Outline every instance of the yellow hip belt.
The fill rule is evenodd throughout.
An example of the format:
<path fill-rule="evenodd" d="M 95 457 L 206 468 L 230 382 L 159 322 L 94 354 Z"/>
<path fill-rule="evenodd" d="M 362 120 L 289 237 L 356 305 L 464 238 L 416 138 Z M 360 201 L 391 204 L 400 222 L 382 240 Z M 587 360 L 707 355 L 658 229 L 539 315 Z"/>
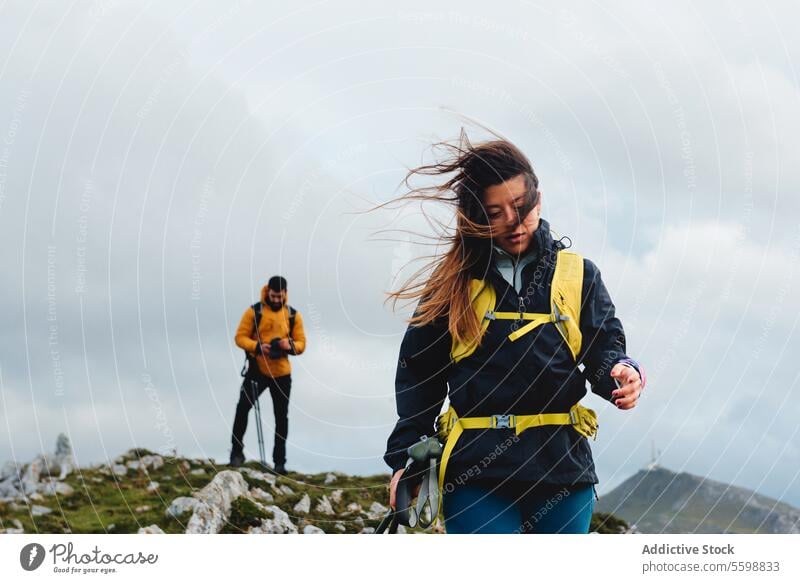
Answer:
<path fill-rule="evenodd" d="M 439 465 L 438 486 L 441 494 L 444 484 L 444 479 L 449 458 L 459 438 L 465 429 L 514 429 L 517 435 L 530 428 L 548 425 L 570 425 L 581 435 L 588 438 L 596 435 L 598 427 L 597 416 L 593 410 L 576 403 L 567 413 L 547 413 L 528 415 L 495 415 L 484 417 L 458 417 L 455 410 L 451 407 L 437 419 L 437 431 L 439 439 L 445 444 Z"/>

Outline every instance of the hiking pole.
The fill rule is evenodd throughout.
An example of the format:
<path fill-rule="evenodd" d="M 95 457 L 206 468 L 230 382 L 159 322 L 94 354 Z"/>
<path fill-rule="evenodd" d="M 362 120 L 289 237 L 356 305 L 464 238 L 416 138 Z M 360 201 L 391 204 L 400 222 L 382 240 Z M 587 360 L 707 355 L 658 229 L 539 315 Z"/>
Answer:
<path fill-rule="evenodd" d="M 267 468 L 264 443 L 261 413 L 259 400 L 256 389 L 256 381 L 251 381 L 253 389 L 255 418 L 259 449 L 259 454 L 262 467 Z"/>
<path fill-rule="evenodd" d="M 438 464 L 444 449 L 438 439 L 430 439 L 423 435 L 420 441 L 407 448 L 408 458 L 404 471 L 398 482 L 396 490 L 396 510 L 389 509 L 374 532 L 380 535 L 388 530 L 388 534 L 395 534 L 399 524 L 413 528 L 417 526 L 426 529 L 434 522 L 439 513 Z M 416 508 L 413 505 L 414 491 L 419 484 L 420 488 Z"/>

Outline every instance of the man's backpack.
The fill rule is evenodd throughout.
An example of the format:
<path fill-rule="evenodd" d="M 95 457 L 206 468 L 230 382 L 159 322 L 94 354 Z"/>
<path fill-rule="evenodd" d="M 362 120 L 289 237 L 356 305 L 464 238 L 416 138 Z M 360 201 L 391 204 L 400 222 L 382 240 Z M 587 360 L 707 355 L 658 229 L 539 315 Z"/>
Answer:
<path fill-rule="evenodd" d="M 250 374 L 257 374 L 261 371 L 259 371 L 255 356 L 251 356 L 245 350 L 245 361 L 240 373 L 242 377 L 246 377 Z M 255 314 L 254 323 L 254 331 L 257 342 L 261 342 L 258 333 L 262 313 L 263 305 L 260 301 L 251 306 Z M 289 337 L 292 337 L 295 321 L 296 311 L 292 306 L 287 305 L 289 313 Z"/>

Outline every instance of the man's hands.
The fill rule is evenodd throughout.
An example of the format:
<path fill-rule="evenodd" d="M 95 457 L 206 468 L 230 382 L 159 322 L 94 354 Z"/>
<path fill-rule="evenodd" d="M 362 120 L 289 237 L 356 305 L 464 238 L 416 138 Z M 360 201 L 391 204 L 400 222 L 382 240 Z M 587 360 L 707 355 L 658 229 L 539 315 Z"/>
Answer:
<path fill-rule="evenodd" d="M 619 409 L 626 410 L 631 409 L 635 407 L 642 390 L 642 383 L 639 373 L 633 367 L 618 363 L 612 369 L 610 375 L 619 382 L 619 388 L 612 391 L 612 398 L 614 403 Z"/>
<path fill-rule="evenodd" d="M 279 341 L 279 347 L 283 350 L 288 352 L 292 350 L 292 346 L 288 338 L 284 338 Z M 270 342 L 262 342 L 261 345 L 261 352 L 265 355 L 269 355 L 271 347 Z"/>

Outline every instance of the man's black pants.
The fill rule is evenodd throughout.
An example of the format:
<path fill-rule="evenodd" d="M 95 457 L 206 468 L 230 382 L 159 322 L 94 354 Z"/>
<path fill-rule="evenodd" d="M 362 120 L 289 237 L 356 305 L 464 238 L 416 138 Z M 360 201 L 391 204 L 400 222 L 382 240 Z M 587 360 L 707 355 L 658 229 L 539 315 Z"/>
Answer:
<path fill-rule="evenodd" d="M 243 454 L 243 439 L 247 426 L 249 413 L 255 402 L 264 390 L 269 387 L 272 400 L 275 419 L 275 429 L 273 455 L 273 463 L 283 465 L 286 461 L 286 441 L 288 430 L 288 408 L 291 386 L 291 374 L 274 378 L 261 375 L 251 378 L 245 378 L 241 388 L 234 421 L 232 436 L 232 455 Z"/>

